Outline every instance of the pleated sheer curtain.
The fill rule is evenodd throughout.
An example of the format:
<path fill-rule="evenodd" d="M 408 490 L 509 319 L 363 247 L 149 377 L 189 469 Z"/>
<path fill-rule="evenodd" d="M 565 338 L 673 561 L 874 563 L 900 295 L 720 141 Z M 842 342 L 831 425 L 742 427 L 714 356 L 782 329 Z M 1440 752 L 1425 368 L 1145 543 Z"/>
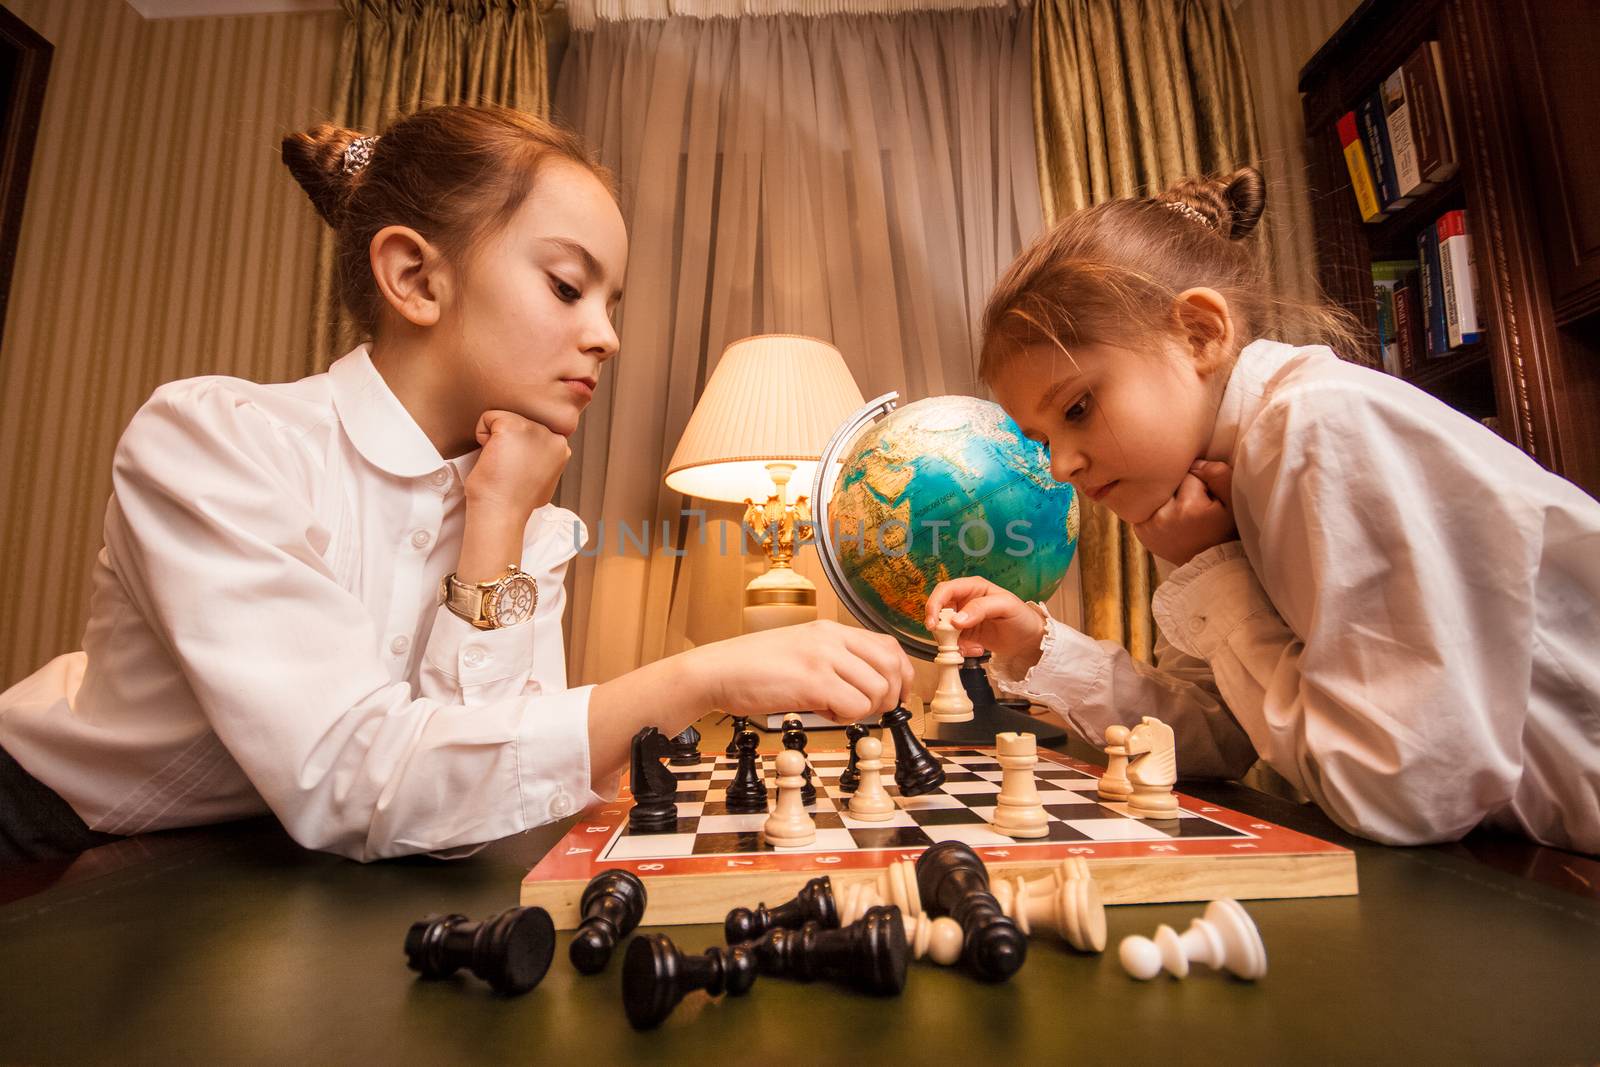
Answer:
<path fill-rule="evenodd" d="M 759 332 L 794 332 L 821 337 L 839 347 L 865 397 L 896 390 L 906 402 L 937 394 L 977 392 L 975 325 L 992 282 L 1041 226 L 1030 86 L 1031 11 L 1013 6 L 901 13 L 749 14 L 751 0 L 730 5 L 729 17 L 694 17 L 680 0 L 611 0 L 599 11 L 592 1 L 570 7 L 572 33 L 554 98 L 554 115 L 585 135 L 618 177 L 631 244 L 626 296 L 619 314 L 620 349 L 578 434 L 558 500 L 588 521 L 593 539 L 575 564 L 568 672 L 575 682 L 602 681 L 657 657 L 738 633 L 742 585 L 760 569 L 759 558 L 739 553 L 738 506 L 709 504 L 666 490 L 661 476 L 700 392 L 728 342 Z M 820 617 L 847 619 L 807 548 L 796 565 L 818 584 Z M 809 0 L 786 0 L 784 11 L 801 11 Z"/>
<path fill-rule="evenodd" d="M 340 0 L 346 19 L 342 29 L 331 122 L 374 134 L 400 117 L 425 107 L 443 104 L 501 105 L 548 116 L 550 78 L 543 21 L 555 0 Z M 333 288 L 333 244 L 331 230 L 321 229 L 314 293 L 314 357 L 306 373 L 316 373 L 363 339 L 352 332 Z"/>
<path fill-rule="evenodd" d="M 1224 172 L 1261 160 L 1250 83 L 1229 0 L 1038 0 L 1034 10 L 1032 81 L 1040 185 L 1045 218 L 1051 224 L 1080 209 L 1111 198 L 1155 194 L 1184 176 Z M 1104 507 L 1085 500 L 1079 550 L 1083 589 L 1083 629 L 1093 637 L 1122 643 L 1135 658 L 1149 662 L 1155 635 L 1149 601 L 1156 577 L 1153 560 L 1122 521 Z M 1271 243 L 1270 228 L 1260 239 Z"/>

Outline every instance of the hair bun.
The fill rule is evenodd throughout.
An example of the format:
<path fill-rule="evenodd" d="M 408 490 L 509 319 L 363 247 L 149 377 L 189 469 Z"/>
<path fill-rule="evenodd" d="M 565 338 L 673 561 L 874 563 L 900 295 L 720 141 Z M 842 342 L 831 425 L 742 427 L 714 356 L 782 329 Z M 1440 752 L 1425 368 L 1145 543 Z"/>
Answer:
<path fill-rule="evenodd" d="M 323 219 L 336 229 L 340 224 L 345 206 L 358 179 L 357 174 L 347 172 L 344 163 L 346 149 L 355 141 L 363 137 L 363 133 L 324 122 L 306 131 L 289 134 L 282 140 L 282 159 L 302 187 Z"/>
<path fill-rule="evenodd" d="M 1179 205 L 1186 210 L 1182 213 L 1196 212 L 1220 235 L 1231 240 L 1240 240 L 1255 231 L 1264 210 L 1266 201 L 1265 181 L 1259 171 L 1252 167 L 1243 167 L 1221 177 L 1182 180 L 1155 198 L 1158 202 Z"/>

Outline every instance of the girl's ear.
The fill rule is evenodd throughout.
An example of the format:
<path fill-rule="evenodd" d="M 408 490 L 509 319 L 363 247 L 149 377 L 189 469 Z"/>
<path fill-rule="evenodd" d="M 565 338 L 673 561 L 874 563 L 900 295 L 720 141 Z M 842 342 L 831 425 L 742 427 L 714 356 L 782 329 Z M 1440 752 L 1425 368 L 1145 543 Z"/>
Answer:
<path fill-rule="evenodd" d="M 408 227 L 392 225 L 377 231 L 369 246 L 369 262 L 377 287 L 388 305 L 408 322 L 418 326 L 432 326 L 438 322 L 441 312 L 441 302 L 448 284 L 445 274 L 443 257 L 436 248 L 416 231 Z"/>
<path fill-rule="evenodd" d="M 1193 287 L 1179 294 L 1174 305 L 1174 314 L 1179 332 L 1186 339 L 1201 374 L 1210 373 L 1224 366 L 1233 349 L 1234 326 L 1229 305 L 1220 293 L 1208 287 Z"/>

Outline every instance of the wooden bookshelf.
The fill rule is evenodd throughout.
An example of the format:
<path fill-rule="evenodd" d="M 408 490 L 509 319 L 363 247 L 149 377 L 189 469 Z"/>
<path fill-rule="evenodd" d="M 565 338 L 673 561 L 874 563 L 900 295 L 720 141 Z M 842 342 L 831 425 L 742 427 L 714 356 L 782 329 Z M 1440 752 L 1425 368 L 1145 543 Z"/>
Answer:
<path fill-rule="evenodd" d="M 1600 285 L 1600 195 L 1592 137 L 1574 131 L 1590 129 L 1600 67 L 1569 43 L 1574 37 L 1593 42 L 1600 31 L 1600 5 L 1571 0 L 1366 0 L 1307 63 L 1300 74 L 1320 280 L 1330 298 L 1357 313 L 1365 328 L 1364 349 L 1351 357 L 1379 367 L 1376 302 L 1372 294 L 1371 263 L 1386 259 L 1415 259 L 1417 233 L 1449 210 L 1465 208 L 1474 251 L 1481 340 L 1441 357 L 1420 359 L 1407 380 L 1474 418 L 1494 417 L 1499 432 L 1549 468 L 1600 496 Z M 1453 113 L 1459 170 L 1443 184 L 1374 223 L 1362 223 L 1335 123 L 1428 39 L 1440 42 L 1446 93 Z"/>

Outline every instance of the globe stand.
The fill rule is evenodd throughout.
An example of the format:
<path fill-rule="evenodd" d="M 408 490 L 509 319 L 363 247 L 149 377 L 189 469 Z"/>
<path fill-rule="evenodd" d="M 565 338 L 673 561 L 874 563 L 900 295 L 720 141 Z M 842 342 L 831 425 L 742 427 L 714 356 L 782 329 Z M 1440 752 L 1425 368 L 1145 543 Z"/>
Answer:
<path fill-rule="evenodd" d="M 959 723 L 939 723 L 925 716 L 923 741 L 930 746 L 955 746 L 992 745 L 997 734 L 1003 732 L 1033 733 L 1040 745 L 1064 744 L 1068 738 L 1065 730 L 1026 713 L 1026 701 L 999 702 L 996 698 L 983 665 L 991 657 L 987 652 L 979 657 L 965 657 L 960 673 L 963 686 L 973 705 L 973 719 Z"/>

